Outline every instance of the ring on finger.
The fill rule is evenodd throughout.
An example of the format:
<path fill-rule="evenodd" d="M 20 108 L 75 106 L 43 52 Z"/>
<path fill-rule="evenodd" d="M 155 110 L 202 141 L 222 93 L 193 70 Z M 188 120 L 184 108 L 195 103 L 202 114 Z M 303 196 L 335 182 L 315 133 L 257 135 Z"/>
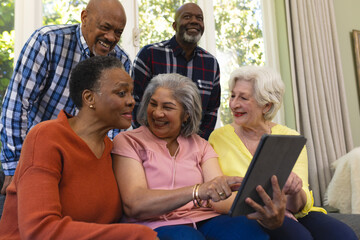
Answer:
<path fill-rule="evenodd" d="M 218 193 L 220 197 L 224 197 L 225 195 L 225 193 L 223 192 L 219 192 L 221 193 Z"/>

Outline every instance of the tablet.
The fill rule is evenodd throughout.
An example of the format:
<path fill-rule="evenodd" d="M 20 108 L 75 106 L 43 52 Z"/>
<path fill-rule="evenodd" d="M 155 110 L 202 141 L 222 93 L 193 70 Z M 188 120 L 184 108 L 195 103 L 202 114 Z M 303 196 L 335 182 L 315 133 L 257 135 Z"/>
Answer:
<path fill-rule="evenodd" d="M 248 197 L 249 197 L 259 204 L 265 206 L 261 198 L 256 191 L 256 186 L 261 185 L 270 197 L 272 198 L 272 190 L 271 177 L 276 174 L 281 190 L 284 185 L 296 161 L 306 142 L 306 138 L 300 135 L 270 135 L 264 134 L 261 139 L 251 162 L 231 208 L 229 212 L 230 217 L 231 216 L 247 215 L 256 211 L 244 201 Z"/>

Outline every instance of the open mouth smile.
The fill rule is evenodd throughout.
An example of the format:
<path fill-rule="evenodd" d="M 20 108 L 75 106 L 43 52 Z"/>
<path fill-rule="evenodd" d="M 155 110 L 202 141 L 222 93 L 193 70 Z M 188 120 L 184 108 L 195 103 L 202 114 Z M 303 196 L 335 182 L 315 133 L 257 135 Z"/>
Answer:
<path fill-rule="evenodd" d="M 105 41 L 99 40 L 98 39 L 99 44 L 103 46 L 104 47 L 109 49 L 111 46 L 111 44 L 107 43 L 103 42 Z"/>
<path fill-rule="evenodd" d="M 246 114 L 245 112 L 235 112 L 232 114 L 236 117 L 240 117 Z"/>

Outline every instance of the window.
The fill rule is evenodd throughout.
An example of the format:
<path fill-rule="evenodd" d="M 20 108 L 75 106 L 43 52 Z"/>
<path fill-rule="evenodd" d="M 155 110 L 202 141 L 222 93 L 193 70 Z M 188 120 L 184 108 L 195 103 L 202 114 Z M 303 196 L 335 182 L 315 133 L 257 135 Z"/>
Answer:
<path fill-rule="evenodd" d="M 73 0 L 69 1 L 57 0 L 42 0 L 43 6 L 43 25 L 62 24 L 72 24 L 81 22 L 81 11 L 86 7 L 88 0 Z"/>
<path fill-rule="evenodd" d="M 215 35 L 216 41 L 216 55 L 220 65 L 221 75 L 221 85 L 222 89 L 221 100 L 221 105 L 219 115 L 221 122 L 221 126 L 232 122 L 232 116 L 228 104 L 230 95 L 228 87 L 228 80 L 232 71 L 241 66 L 248 65 L 264 65 L 265 61 L 264 48 L 264 41 L 263 36 L 261 4 L 260 0 L 232 0 L 226 1 L 218 0 L 214 0 Z"/>
<path fill-rule="evenodd" d="M 0 99 L 2 103 L 2 100 L 10 80 L 13 70 L 14 48 L 15 31 L 14 30 L 14 0 L 2 0 L 0 4 L 0 81 Z M 0 113 L 1 111 L 1 104 L 0 106 Z"/>
<path fill-rule="evenodd" d="M 172 23 L 174 22 L 174 14 L 177 8 L 184 4 L 187 1 L 171 1 L 149 0 L 138 0 L 139 12 L 139 19 L 140 41 L 140 48 L 148 44 L 163 41 L 171 38 L 175 33 L 172 27 Z"/>

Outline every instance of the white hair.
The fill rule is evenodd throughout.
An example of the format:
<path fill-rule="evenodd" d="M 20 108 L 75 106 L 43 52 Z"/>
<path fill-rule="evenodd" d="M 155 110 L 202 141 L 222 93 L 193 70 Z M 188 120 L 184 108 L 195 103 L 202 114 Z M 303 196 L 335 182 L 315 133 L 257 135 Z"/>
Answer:
<path fill-rule="evenodd" d="M 272 104 L 271 108 L 264 115 L 265 120 L 272 120 L 280 108 L 282 103 L 285 87 L 283 82 L 279 73 L 268 67 L 262 66 L 243 66 L 236 70 L 231 73 L 229 83 L 229 90 L 232 91 L 237 81 L 244 81 L 251 82 L 253 86 L 254 93 L 254 97 L 260 106 L 264 106 L 269 103 Z"/>

